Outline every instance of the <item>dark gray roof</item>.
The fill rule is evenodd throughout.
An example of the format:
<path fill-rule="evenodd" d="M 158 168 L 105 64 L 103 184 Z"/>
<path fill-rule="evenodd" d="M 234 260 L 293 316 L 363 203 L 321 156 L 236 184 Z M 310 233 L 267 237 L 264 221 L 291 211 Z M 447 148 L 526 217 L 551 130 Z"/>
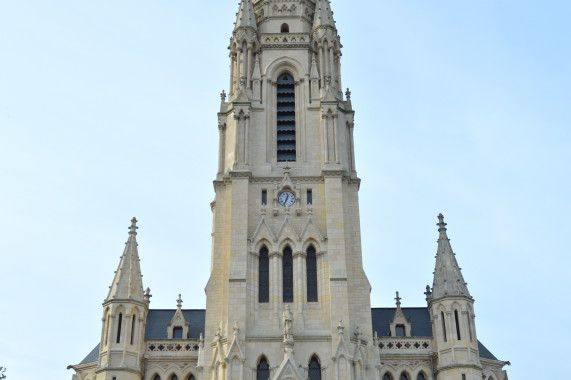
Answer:
<path fill-rule="evenodd" d="M 426 307 L 421 307 L 419 308 L 402 308 L 402 310 L 405 315 L 411 322 L 411 336 L 424 337 L 432 337 L 433 335 L 429 312 Z M 373 331 L 376 331 L 379 337 L 383 337 L 390 336 L 389 324 L 396 312 L 396 308 L 371 308 Z M 481 358 L 496 360 L 498 359 L 478 340 L 479 353 Z"/>
<path fill-rule="evenodd" d="M 412 327 L 411 332 L 411 336 L 431 337 L 433 335 L 429 312 L 426 307 L 420 308 L 401 308 L 406 317 L 411 320 Z M 373 333 L 376 331 L 379 337 L 383 337 L 390 336 L 389 324 L 395 315 L 396 308 L 371 308 Z"/>
<path fill-rule="evenodd" d="M 479 354 L 481 358 L 496 360 L 498 360 L 479 340 L 478 343 Z"/>
<path fill-rule="evenodd" d="M 145 334 L 145 339 L 167 339 L 167 325 L 173 317 L 176 311 L 174 308 L 169 310 L 149 310 Z M 410 319 L 412 325 L 411 336 L 424 337 L 432 337 L 432 329 L 429 312 L 426 307 L 418 308 L 401 308 L 406 317 Z M 371 308 L 373 331 L 377 332 L 379 337 L 384 337 L 389 336 L 389 323 L 395 314 L 396 308 Z M 185 320 L 190 323 L 189 338 L 195 339 L 199 338 L 201 332 L 204 332 L 205 322 L 205 310 L 182 310 Z M 478 341 L 480 357 L 488 359 L 498 360 L 484 345 Z M 99 348 L 98 344 L 80 364 L 94 362 L 98 360 Z"/>
<path fill-rule="evenodd" d="M 145 339 L 167 339 L 167 325 L 172 319 L 176 311 L 177 310 L 172 309 L 170 310 L 149 310 L 145 334 Z M 200 310 L 181 310 L 185 319 L 190 325 L 189 335 L 188 338 L 194 339 L 198 339 L 201 332 L 204 333 L 205 321 L 205 309 Z"/>
<path fill-rule="evenodd" d="M 93 362 L 98 361 L 100 345 L 99 343 L 79 364 L 84 364 Z"/>

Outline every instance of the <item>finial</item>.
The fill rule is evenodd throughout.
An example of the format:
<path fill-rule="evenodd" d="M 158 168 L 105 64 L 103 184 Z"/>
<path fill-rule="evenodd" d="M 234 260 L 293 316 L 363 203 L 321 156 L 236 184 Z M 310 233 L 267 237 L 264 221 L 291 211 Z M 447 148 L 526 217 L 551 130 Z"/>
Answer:
<path fill-rule="evenodd" d="M 182 302 L 181 294 L 179 294 L 177 301 L 177 308 L 180 310 L 182 306 L 183 300 Z"/>
<path fill-rule="evenodd" d="M 351 94 L 352 94 L 349 88 L 347 88 L 346 92 L 345 96 L 346 94 L 346 97 L 347 101 L 351 101 Z"/>
<path fill-rule="evenodd" d="M 240 87 L 241 89 L 245 89 L 246 83 L 246 77 L 242 76 L 240 79 Z"/>
<path fill-rule="evenodd" d="M 225 90 L 221 90 L 223 91 L 220 94 L 221 102 L 225 102 L 226 100 L 226 96 L 227 96 L 225 92 Z"/>
<path fill-rule="evenodd" d="M 395 297 L 397 308 L 399 308 L 400 310 L 401 304 L 401 300 L 403 299 L 399 296 L 399 292 L 397 290 L 396 295 L 396 299 Z"/>
<path fill-rule="evenodd" d="M 432 293 L 431 289 L 429 285 L 427 285 L 426 288 L 426 292 L 424 293 L 426 296 L 426 300 L 427 302 L 432 299 Z"/>
<path fill-rule="evenodd" d="M 344 329 L 343 321 L 341 320 L 339 320 L 338 325 L 338 329 L 339 335 L 343 335 L 344 331 L 345 327 Z"/>
<path fill-rule="evenodd" d="M 131 226 L 129 227 L 130 233 L 129 231 L 129 235 L 136 236 L 137 234 L 136 230 L 138 229 L 137 225 L 136 225 L 138 221 L 137 220 L 134 216 L 133 219 L 131 221 Z"/>
<path fill-rule="evenodd" d="M 439 222 L 437 225 L 439 226 L 439 232 L 443 232 L 446 231 L 446 225 L 447 225 L 444 221 L 444 217 L 442 213 L 441 212 L 438 216 Z"/>
<path fill-rule="evenodd" d="M 332 82 L 332 77 L 330 75 L 326 75 L 328 76 L 325 76 L 326 87 L 329 88 Z"/>
<path fill-rule="evenodd" d="M 144 297 L 146 302 L 149 303 L 150 303 L 150 298 L 152 297 L 151 293 L 151 289 L 148 287 L 147 287 Z"/>

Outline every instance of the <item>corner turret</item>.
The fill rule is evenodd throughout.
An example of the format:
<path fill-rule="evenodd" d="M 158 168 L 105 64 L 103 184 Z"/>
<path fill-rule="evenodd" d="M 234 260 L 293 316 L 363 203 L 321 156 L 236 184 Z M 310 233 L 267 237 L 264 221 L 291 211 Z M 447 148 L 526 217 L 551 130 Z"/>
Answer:
<path fill-rule="evenodd" d="M 137 238 L 137 219 L 133 217 L 129 231 L 129 237 L 107 297 L 103 304 L 102 329 L 98 362 L 96 373 L 96 380 L 112 380 L 116 379 L 129 380 L 140 380 L 143 374 L 142 370 L 145 325 L 150 299 L 150 289 L 145 293 L 142 282 L 142 278 L 139 261 Z"/>
<path fill-rule="evenodd" d="M 436 365 L 436 373 L 439 380 L 459 379 L 472 380 L 482 380 L 482 366 L 480 360 L 478 342 L 476 335 L 474 308 L 474 299 L 471 297 L 447 235 L 446 223 L 444 223 L 444 217 L 441 213 L 438 217 L 439 236 L 433 285 L 432 289 L 427 286 L 426 293 L 429 311 L 431 316 L 434 340 L 434 347 L 438 357 Z"/>

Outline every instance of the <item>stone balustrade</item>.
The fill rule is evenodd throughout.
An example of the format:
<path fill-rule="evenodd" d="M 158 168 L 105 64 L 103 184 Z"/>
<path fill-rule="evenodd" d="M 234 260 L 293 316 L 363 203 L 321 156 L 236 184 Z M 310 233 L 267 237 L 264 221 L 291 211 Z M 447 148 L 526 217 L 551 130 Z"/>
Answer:
<path fill-rule="evenodd" d="M 174 354 L 178 356 L 179 353 L 182 353 L 186 356 L 197 356 L 199 349 L 199 341 L 196 339 L 170 339 L 168 340 L 148 340 L 146 344 L 146 350 L 147 354 L 154 354 L 158 353 L 163 354 Z"/>
<path fill-rule="evenodd" d="M 429 354 L 432 350 L 432 339 L 429 337 L 424 338 L 420 337 L 384 337 L 379 339 L 379 346 L 381 354 L 402 353 L 407 354 Z"/>

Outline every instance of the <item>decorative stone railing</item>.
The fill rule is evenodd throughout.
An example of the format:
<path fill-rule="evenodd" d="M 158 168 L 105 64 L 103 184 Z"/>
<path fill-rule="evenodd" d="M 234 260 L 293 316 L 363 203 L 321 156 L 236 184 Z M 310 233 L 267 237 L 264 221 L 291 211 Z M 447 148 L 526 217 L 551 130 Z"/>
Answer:
<path fill-rule="evenodd" d="M 147 341 L 146 349 L 147 353 L 166 353 L 164 354 L 172 353 L 170 354 L 184 353 L 185 355 L 196 356 L 198 355 L 199 347 L 199 341 L 195 339 L 173 339 L 169 340 L 151 340 Z"/>
<path fill-rule="evenodd" d="M 301 44 L 299 45 L 310 43 L 310 36 L 306 34 L 287 34 L 263 34 L 260 40 L 263 45 L 281 45 L 285 44 L 292 45 Z"/>
<path fill-rule="evenodd" d="M 378 347 L 380 348 L 381 354 L 400 353 L 423 354 L 427 354 L 432 351 L 432 338 L 406 337 L 385 337 L 383 338 L 379 338 L 379 343 Z"/>

